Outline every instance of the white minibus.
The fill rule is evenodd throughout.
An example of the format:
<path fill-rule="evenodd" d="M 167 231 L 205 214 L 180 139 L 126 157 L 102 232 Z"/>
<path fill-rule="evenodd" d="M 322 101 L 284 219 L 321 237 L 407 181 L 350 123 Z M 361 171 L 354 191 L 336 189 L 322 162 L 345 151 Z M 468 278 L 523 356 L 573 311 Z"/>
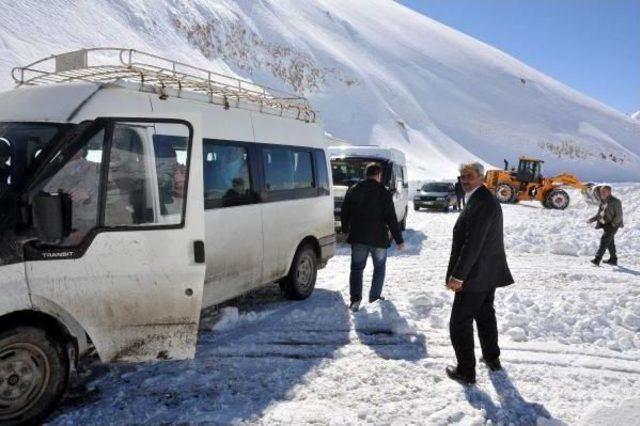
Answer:
<path fill-rule="evenodd" d="M 307 100 L 131 49 L 86 49 L 50 57 L 12 71 L 19 88 L 0 94 L 0 140 L 9 156 L 0 162 L 0 423 L 14 424 L 39 421 L 56 405 L 78 358 L 92 346 L 103 362 L 184 359 L 194 357 L 201 309 L 215 305 L 267 283 L 276 282 L 290 299 L 306 299 L 314 289 L 317 273 L 335 253 L 333 201 L 325 134 Z"/>
<path fill-rule="evenodd" d="M 371 145 L 347 145 L 342 144 L 329 147 L 333 183 L 335 226 L 337 231 L 341 230 L 340 216 L 342 203 L 348 189 L 355 184 L 364 179 L 366 165 L 376 163 L 381 165 L 383 169 L 383 183 L 392 194 L 397 217 L 400 224 L 401 230 L 405 230 L 408 213 L 409 185 L 405 154 L 398 149 Z"/>

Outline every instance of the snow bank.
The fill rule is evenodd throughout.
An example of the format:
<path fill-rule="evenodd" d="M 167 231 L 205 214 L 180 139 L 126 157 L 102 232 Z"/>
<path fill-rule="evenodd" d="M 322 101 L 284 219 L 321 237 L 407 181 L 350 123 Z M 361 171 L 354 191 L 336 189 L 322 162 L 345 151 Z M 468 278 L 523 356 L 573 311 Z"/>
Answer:
<path fill-rule="evenodd" d="M 548 253 L 557 255 L 586 256 L 594 254 L 597 249 L 602 231 L 594 229 L 594 224 L 586 224 L 585 221 L 597 213 L 598 205 L 588 204 L 578 190 L 569 190 L 571 201 L 569 206 L 565 211 L 549 210 L 543 210 L 539 202 L 525 202 L 518 205 L 502 205 L 505 212 L 505 245 L 511 251 L 518 253 L 528 253 L 539 254 Z M 622 184 L 613 184 L 613 194 L 622 201 L 625 227 L 619 230 L 616 236 L 616 243 L 619 253 L 628 255 L 640 253 L 640 184 Z M 512 210 L 519 210 L 524 208 L 539 211 L 541 215 L 532 215 L 530 221 L 523 222 L 521 216 L 507 214 Z"/>

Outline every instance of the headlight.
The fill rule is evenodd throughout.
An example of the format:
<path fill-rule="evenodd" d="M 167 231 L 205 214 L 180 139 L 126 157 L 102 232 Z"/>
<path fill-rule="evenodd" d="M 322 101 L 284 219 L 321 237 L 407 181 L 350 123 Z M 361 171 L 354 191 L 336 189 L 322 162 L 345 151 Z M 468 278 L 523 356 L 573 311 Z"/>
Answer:
<path fill-rule="evenodd" d="M 437 200 L 442 201 L 448 199 L 445 197 L 438 197 Z"/>

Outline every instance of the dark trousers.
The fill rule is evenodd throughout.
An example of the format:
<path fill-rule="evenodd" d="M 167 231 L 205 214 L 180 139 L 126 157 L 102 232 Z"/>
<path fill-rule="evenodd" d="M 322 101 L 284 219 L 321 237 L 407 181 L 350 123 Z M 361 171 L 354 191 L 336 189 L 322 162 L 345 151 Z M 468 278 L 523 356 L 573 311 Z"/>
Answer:
<path fill-rule="evenodd" d="M 350 280 L 350 296 L 351 302 L 360 301 L 362 297 L 363 279 L 363 274 L 369 254 L 371 254 L 373 262 L 374 269 L 369 297 L 370 300 L 378 299 L 381 295 L 385 277 L 386 267 L 387 249 L 383 248 L 379 248 L 363 244 L 352 244 Z"/>
<path fill-rule="evenodd" d="M 604 231 L 601 237 L 599 248 L 596 254 L 596 259 L 601 260 L 607 250 L 609 251 L 610 257 L 612 259 L 617 260 L 615 242 L 614 238 L 618 228 L 613 227 L 609 225 L 604 225 L 602 229 Z"/>
<path fill-rule="evenodd" d="M 456 194 L 457 202 L 457 206 L 458 210 L 460 210 L 465 207 L 465 196 L 464 194 L 460 195 L 461 194 Z"/>
<path fill-rule="evenodd" d="M 498 344 L 498 333 L 494 307 L 495 290 L 488 292 L 459 292 L 455 294 L 450 321 L 450 336 L 457 360 L 457 367 L 462 374 L 475 378 L 475 366 L 476 362 L 474 348 L 473 322 L 475 319 L 484 359 L 491 361 L 497 359 L 500 355 L 500 350 Z"/>

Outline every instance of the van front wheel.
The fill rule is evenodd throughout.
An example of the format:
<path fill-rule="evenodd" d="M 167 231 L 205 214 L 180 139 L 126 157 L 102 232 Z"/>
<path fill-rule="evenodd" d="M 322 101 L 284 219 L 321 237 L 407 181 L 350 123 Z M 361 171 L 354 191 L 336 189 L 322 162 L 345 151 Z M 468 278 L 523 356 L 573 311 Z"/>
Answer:
<path fill-rule="evenodd" d="M 0 424 L 27 424 L 38 423 L 49 414 L 64 392 L 68 379 L 68 357 L 62 344 L 39 328 L 24 326 L 11 329 L 0 333 Z"/>
<path fill-rule="evenodd" d="M 317 272 L 317 256 L 315 251 L 311 245 L 305 245 L 300 247 L 295 256 L 288 276 L 280 282 L 280 286 L 284 293 L 289 299 L 296 300 L 303 300 L 309 297 L 312 293 L 315 287 Z"/>

